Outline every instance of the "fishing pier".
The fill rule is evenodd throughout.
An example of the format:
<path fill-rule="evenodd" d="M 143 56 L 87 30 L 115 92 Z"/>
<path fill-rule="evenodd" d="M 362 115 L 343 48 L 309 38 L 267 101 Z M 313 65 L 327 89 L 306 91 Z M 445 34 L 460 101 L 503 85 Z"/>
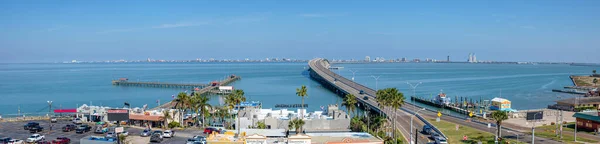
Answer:
<path fill-rule="evenodd" d="M 112 84 L 118 86 L 129 86 L 146 87 L 167 88 L 188 88 L 190 89 L 195 88 L 202 89 L 213 86 L 226 85 L 227 85 L 241 78 L 240 77 L 235 75 L 232 75 L 222 81 L 218 82 L 212 82 L 207 84 L 201 83 L 178 83 L 158 82 L 154 82 L 132 81 L 128 80 L 130 79 L 125 78 L 121 78 L 117 80 L 112 80 Z"/>

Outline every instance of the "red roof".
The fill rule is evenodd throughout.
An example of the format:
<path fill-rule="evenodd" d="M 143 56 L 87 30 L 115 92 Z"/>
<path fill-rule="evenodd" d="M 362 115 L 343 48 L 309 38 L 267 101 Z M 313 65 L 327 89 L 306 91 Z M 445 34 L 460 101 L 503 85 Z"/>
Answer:
<path fill-rule="evenodd" d="M 54 113 L 77 113 L 77 109 L 56 109 L 55 108 Z"/>

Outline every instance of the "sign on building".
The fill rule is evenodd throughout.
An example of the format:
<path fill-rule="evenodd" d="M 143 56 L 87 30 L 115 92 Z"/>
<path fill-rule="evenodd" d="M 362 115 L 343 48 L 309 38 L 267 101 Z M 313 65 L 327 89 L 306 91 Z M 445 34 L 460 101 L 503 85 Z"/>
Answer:
<path fill-rule="evenodd" d="M 124 121 L 129 120 L 129 111 L 125 109 L 111 109 L 107 110 L 107 117 L 109 121 Z"/>

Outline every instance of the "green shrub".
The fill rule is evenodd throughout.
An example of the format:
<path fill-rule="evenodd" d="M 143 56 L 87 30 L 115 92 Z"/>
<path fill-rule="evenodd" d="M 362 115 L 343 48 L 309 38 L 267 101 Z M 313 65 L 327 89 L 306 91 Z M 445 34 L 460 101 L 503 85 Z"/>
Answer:
<path fill-rule="evenodd" d="M 179 127 L 180 125 L 180 123 L 178 122 L 170 122 L 168 125 L 168 127 L 172 129 L 173 128 Z"/>

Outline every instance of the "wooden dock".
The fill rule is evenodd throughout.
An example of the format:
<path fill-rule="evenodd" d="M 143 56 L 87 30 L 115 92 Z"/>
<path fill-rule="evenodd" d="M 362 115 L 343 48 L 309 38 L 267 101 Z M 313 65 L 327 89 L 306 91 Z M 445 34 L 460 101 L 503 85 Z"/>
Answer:
<path fill-rule="evenodd" d="M 142 82 L 138 81 L 120 80 L 113 80 L 112 83 L 113 85 L 124 86 L 128 86 L 147 87 L 168 88 L 204 88 L 208 86 L 210 85 L 208 84 L 203 84 L 191 83 L 187 84 L 183 83 L 178 84 L 178 83 L 155 82 Z"/>
<path fill-rule="evenodd" d="M 230 84 L 235 81 L 241 79 L 241 77 L 235 75 L 231 75 L 231 76 L 224 80 L 216 83 L 214 82 L 210 83 L 212 84 L 207 84 L 205 87 L 201 88 L 198 90 L 193 90 L 195 94 L 196 93 L 202 94 L 207 93 L 214 93 L 218 92 L 218 89 L 216 89 L 220 86 L 224 86 Z M 171 108 L 174 107 L 174 101 L 169 101 L 171 102 L 165 103 L 157 107 L 151 109 L 151 110 Z"/>

